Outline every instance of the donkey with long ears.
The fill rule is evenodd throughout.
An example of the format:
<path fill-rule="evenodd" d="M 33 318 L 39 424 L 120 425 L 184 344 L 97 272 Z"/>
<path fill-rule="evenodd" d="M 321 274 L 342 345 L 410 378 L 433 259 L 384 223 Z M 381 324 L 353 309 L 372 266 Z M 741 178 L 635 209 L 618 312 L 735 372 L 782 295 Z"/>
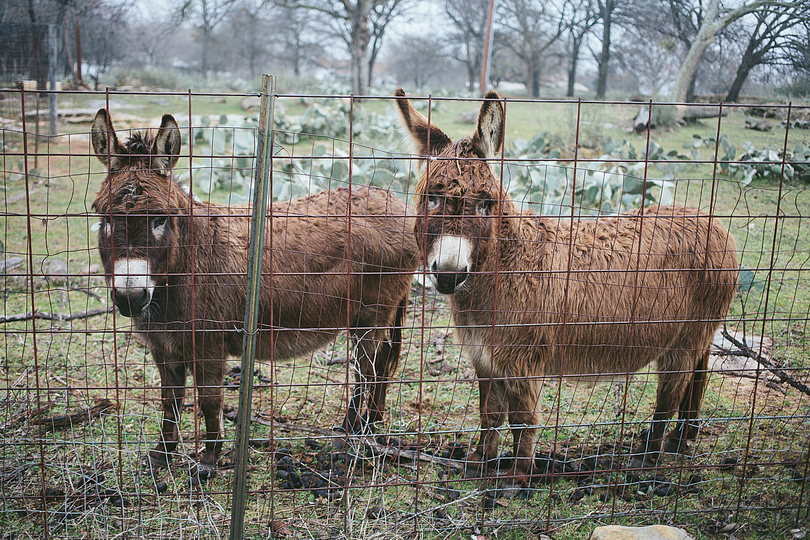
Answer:
<path fill-rule="evenodd" d="M 92 128 L 93 151 L 110 170 L 91 206 L 100 214 L 99 248 L 112 298 L 122 315 L 132 318 L 134 330 L 144 338 L 159 369 L 162 387 L 163 422 L 161 440 L 148 456 L 154 465 L 166 465 L 179 440 L 178 428 L 188 373 L 194 376 L 206 427 L 205 450 L 200 460 L 201 472 L 216 464 L 221 449 L 223 396 L 222 385 L 227 359 L 241 354 L 247 288 L 246 283 L 251 209 L 198 202 L 171 176 L 182 144 L 178 125 L 170 115 L 165 115 L 156 136 L 136 132 L 123 145 L 119 143 L 105 109 L 97 112 Z M 412 233 L 414 220 L 406 217 L 406 204 L 395 196 L 381 189 L 355 186 L 352 190 L 338 189 L 287 202 L 275 203 L 270 207 L 262 273 L 257 358 L 277 361 L 302 355 L 324 346 L 350 327 L 359 374 L 343 426 L 352 432 L 381 420 L 385 407 L 387 386 L 399 363 L 401 332 L 412 277 L 420 259 Z M 364 419 L 361 412 L 366 394 L 369 399 Z"/>
<path fill-rule="evenodd" d="M 421 155 L 431 157 L 415 191 L 415 236 L 423 252 L 425 265 L 438 291 L 449 296 L 457 339 L 475 368 L 480 390 L 481 437 L 476 449 L 467 459 L 467 475 L 482 476 L 497 460 L 497 427 L 508 420 L 513 436 L 513 463 L 505 483 L 507 495 L 514 495 L 530 481 L 539 419 L 538 402 L 543 376 L 580 375 L 587 379 L 626 377 L 653 362 L 657 362 L 658 390 L 651 430 L 634 451 L 629 466 L 638 467 L 654 463 L 662 447 L 666 422 L 678 411 L 679 423 L 666 437 L 665 451 L 681 451 L 697 434 L 696 420 L 705 388 L 711 342 L 728 311 L 739 281 L 735 241 L 717 220 L 693 208 L 653 207 L 616 217 L 574 221 L 521 214 L 485 161 L 497 158 L 503 144 L 505 111 L 497 94 L 490 91 L 481 108 L 474 136 L 453 141 L 412 107 L 401 88 L 395 95 L 405 134 Z"/>

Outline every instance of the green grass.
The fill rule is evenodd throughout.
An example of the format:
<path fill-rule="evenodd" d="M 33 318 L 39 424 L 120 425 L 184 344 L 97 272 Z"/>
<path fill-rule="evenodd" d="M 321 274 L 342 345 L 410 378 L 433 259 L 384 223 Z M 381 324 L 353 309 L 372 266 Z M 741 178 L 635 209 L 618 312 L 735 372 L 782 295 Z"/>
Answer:
<path fill-rule="evenodd" d="M 395 462 L 357 447 L 358 460 L 346 498 L 332 502 L 316 499 L 309 490 L 280 491 L 272 451 L 285 446 L 300 461 L 314 460 L 319 452 L 306 444 L 307 437 L 316 439 L 324 452 L 331 442 L 306 428 L 327 428 L 340 422 L 346 399 L 346 365 L 327 361 L 346 354 L 345 338 L 326 349 L 296 360 L 256 366 L 276 384 L 259 386 L 254 394 L 253 410 L 301 428 L 289 432 L 258 423 L 253 424 L 246 527 L 249 537 L 266 537 L 272 521 L 284 524 L 299 537 L 469 538 L 478 523 L 485 535 L 509 538 L 536 538 L 543 531 L 564 539 L 588 538 L 596 524 L 674 523 L 698 538 L 717 538 L 717 523 L 739 523 L 735 538 L 792 538 L 792 527 L 805 527 L 806 487 L 784 464 L 807 461 L 808 397 L 783 385 L 786 393 L 750 379 L 712 374 L 704 402 L 700 437 L 685 455 L 665 457 L 663 475 L 682 483 L 695 472 L 703 475 L 701 494 L 640 498 L 620 489 L 625 477 L 607 468 L 595 481 L 594 494 L 569 501 L 578 485 L 570 476 L 550 485 L 539 485 L 531 500 L 498 501 L 494 509 L 483 508 L 480 482 L 441 476 L 441 466 Z M 148 352 L 131 337 L 127 318 L 109 314 L 82 320 L 3 323 L 0 349 L 2 460 L 0 472 L 0 528 L 21 538 L 49 536 L 109 538 L 128 532 L 148 538 L 216 538 L 228 535 L 234 457 L 231 442 L 225 444 L 219 474 L 200 490 L 187 484 L 201 419 L 188 407 L 180 426 L 183 442 L 172 468 L 150 475 L 142 461 L 160 429 L 159 377 Z M 100 273 L 84 271 L 98 262 L 90 205 L 105 170 L 91 154 L 87 141 L 88 123 L 59 127 L 75 135 L 40 144 L 36 170 L 29 176 L 30 212 L 26 203 L 20 138 L 11 137 L 3 159 L 3 214 L 0 218 L 4 257 L 24 257 L 17 276 L 3 275 L 3 316 L 36 310 L 65 314 L 107 307 L 107 291 Z M 711 164 L 688 164 L 679 177 L 675 200 L 713 210 L 731 229 L 741 250 L 741 263 L 754 271 L 759 288 L 753 288 L 734 303 L 728 325 L 772 340 L 771 357 L 805 380 L 809 348 L 807 326 L 810 292 L 807 277 L 810 242 L 806 233 L 810 194 L 805 183 L 754 181 L 749 187 L 713 171 Z M 380 431 L 433 452 L 456 440 L 466 447 L 477 442 L 478 394 L 471 368 L 452 337 L 447 303 L 414 285 L 398 377 L 389 390 L 387 419 Z M 648 369 L 633 376 L 627 388 L 583 383 L 550 381 L 542 391 L 539 449 L 565 451 L 573 463 L 598 453 L 604 460 L 618 444 L 632 445 L 651 417 L 656 381 Z M 546 131 L 566 156 L 573 156 L 578 116 L 580 151 L 625 137 L 640 151 L 647 137 L 625 132 L 639 106 L 565 103 L 508 103 L 506 143 Z M 187 96 L 126 95 L 111 96 L 143 107 L 121 110 L 137 118 L 115 126 L 137 128 L 167 112 L 179 117 L 189 114 Z M 21 413 L 49 404 L 48 416 L 67 414 L 91 406 L 96 398 L 111 398 L 119 408 L 67 430 L 42 431 Z M 760 147 L 784 145 L 784 130 L 762 133 L 744 130 L 745 113 L 731 109 L 720 130 L 739 149 L 747 139 Z M 479 108 L 476 102 L 440 101 L 430 118 L 453 138 L 471 134 L 474 126 L 457 122 L 458 114 Z M 717 120 L 704 120 L 695 125 L 654 132 L 650 138 L 667 150 L 681 148 L 697 134 L 704 138 L 717 135 Z M 191 116 L 241 114 L 241 96 L 192 96 Z M 123 507 L 101 496 L 82 477 L 101 472 L 103 488 L 123 493 L 129 504 Z M 60 107 L 85 108 L 100 95 L 72 94 L 60 98 Z M 718 470 L 723 460 L 732 457 L 758 467 L 733 473 Z M 278 100 L 288 114 L 301 114 L 306 107 L 297 97 Z M 56 259 L 67 264 L 67 277 L 45 276 Z M 382 114 L 391 104 L 382 100 L 355 106 Z M 787 145 L 808 141 L 808 133 L 796 130 Z M 511 433 L 501 430 L 503 450 L 510 449 Z M 237 391 L 228 389 L 225 403 L 237 405 Z M 226 437 L 233 438 L 235 424 L 225 421 Z M 459 499 L 447 500 L 447 488 L 459 491 Z M 701 149 L 701 159 L 713 159 L 712 149 Z M 166 494 L 156 494 L 158 482 L 167 482 Z M 305 140 L 295 151 L 310 148 Z M 59 514 L 68 507 L 69 520 Z"/>

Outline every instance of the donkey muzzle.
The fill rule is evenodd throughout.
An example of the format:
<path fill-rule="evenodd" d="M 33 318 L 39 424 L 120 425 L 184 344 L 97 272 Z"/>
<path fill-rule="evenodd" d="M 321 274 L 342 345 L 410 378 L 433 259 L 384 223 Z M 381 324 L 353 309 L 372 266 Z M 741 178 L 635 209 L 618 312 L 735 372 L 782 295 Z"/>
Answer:
<path fill-rule="evenodd" d="M 122 315 L 128 317 L 137 317 L 141 315 L 143 311 L 150 302 L 151 298 L 147 289 L 125 290 L 119 290 L 113 289 L 110 294 L 113 302 L 119 310 Z"/>
<path fill-rule="evenodd" d="M 450 235 L 443 235 L 438 237 L 432 245 L 427 259 L 429 263 L 429 270 L 436 289 L 443 294 L 454 294 L 458 288 L 468 279 L 471 265 L 473 246 L 470 240 L 462 236 Z"/>
<path fill-rule="evenodd" d="M 155 285 L 150 273 L 150 265 L 146 259 L 136 258 L 116 260 L 111 281 L 111 299 L 123 316 L 130 317 L 139 317 L 151 301 Z"/>
<path fill-rule="evenodd" d="M 462 284 L 467 279 L 468 275 L 466 266 L 462 271 L 454 271 L 450 272 L 446 271 L 440 271 L 436 262 L 431 265 L 431 274 L 437 291 L 443 294 L 453 294 L 458 286 Z"/>

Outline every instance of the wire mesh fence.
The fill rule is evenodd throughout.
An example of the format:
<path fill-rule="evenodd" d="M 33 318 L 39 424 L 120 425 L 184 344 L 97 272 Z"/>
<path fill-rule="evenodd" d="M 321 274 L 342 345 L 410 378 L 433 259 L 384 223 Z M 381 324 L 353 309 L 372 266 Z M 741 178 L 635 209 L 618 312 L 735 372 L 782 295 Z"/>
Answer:
<path fill-rule="evenodd" d="M 60 109 L 67 110 L 57 137 L 36 137 L 25 114 L 25 90 L 4 90 L 2 265 L 3 272 L 0 521 L 13 538 L 222 537 L 229 535 L 240 381 L 249 377 L 253 391 L 244 534 L 250 537 L 354 538 L 488 536 L 586 538 L 597 524 L 674 524 L 701 538 L 732 532 L 738 537 L 792 537 L 806 530 L 808 458 L 808 260 L 808 107 L 792 105 L 761 107 L 772 119 L 750 118 L 756 106 L 710 105 L 713 115 L 684 126 L 627 132 L 640 108 L 659 124 L 678 114 L 673 105 L 503 99 L 504 141 L 493 155 L 464 155 L 461 150 L 475 132 L 480 98 L 410 98 L 411 105 L 444 132 L 430 132 L 429 148 L 454 140 L 456 152 L 427 159 L 403 143 L 393 98 L 279 94 L 274 122 L 271 192 L 256 369 L 243 374 L 237 362 L 243 337 L 250 211 L 253 198 L 258 114 L 249 108 L 255 95 L 135 92 L 59 93 Z M 686 273 L 703 284 L 708 266 L 688 267 L 684 258 L 709 259 L 692 228 L 682 235 L 694 252 L 678 253 L 674 239 L 652 247 L 639 242 L 635 229 L 664 230 L 673 220 L 653 217 L 655 204 L 695 207 L 684 221 L 708 219 L 728 230 L 737 247 L 720 268 L 736 275 L 729 312 L 688 314 L 684 306 L 704 304 L 715 288 L 696 300 Z M 706 378 L 698 418 L 682 426 L 673 402 L 667 431 L 690 433 L 658 456 L 650 430 L 661 376 L 681 381 Z M 677 324 L 685 341 L 711 320 L 718 327 L 705 363 L 662 364 L 681 341 L 666 338 Z M 441 235 L 472 249 L 466 272 L 423 268 L 441 249 L 429 249 Z M 519 468 L 512 437 L 537 432 L 528 470 Z M 471 463 L 481 435 L 481 409 L 492 427 L 483 466 Z M 509 257 L 518 251 L 533 261 L 557 253 L 562 267 L 514 265 Z M 605 238 L 585 243 L 563 232 L 605 226 Z M 661 277 L 648 311 L 632 307 L 649 292 L 647 276 Z M 630 372 L 624 359 L 646 355 L 665 359 Z M 107 109 L 120 146 L 113 145 L 110 125 L 93 122 L 96 109 Z M 534 283 L 522 296 L 508 296 L 510 284 Z M 536 341 L 560 328 L 567 332 L 560 342 Z M 680 346 L 683 358 L 702 357 L 696 345 Z M 497 388 L 509 388 L 514 401 L 499 402 Z M 543 359 L 552 348 L 559 356 L 550 370 Z M 628 271 L 621 250 L 637 257 Z M 648 261 L 669 254 L 663 269 Z M 478 266 L 495 252 L 496 267 Z M 546 286 L 571 293 L 558 300 Z M 637 217 L 618 223 L 614 216 L 629 212 Z M 419 182 L 425 172 L 442 185 Z M 695 387 L 683 400 L 694 407 Z"/>

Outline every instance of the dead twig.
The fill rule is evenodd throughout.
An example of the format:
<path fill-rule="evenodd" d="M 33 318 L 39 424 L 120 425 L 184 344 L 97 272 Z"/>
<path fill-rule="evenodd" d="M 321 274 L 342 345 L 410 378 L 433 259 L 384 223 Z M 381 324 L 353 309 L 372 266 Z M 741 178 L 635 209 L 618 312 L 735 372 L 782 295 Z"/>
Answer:
<path fill-rule="evenodd" d="M 57 314 L 41 311 L 37 311 L 11 315 L 7 316 L 0 316 L 0 324 L 10 322 L 16 322 L 37 319 L 49 320 L 62 322 L 89 318 L 95 316 L 110 313 L 114 310 L 113 306 L 103 308 L 99 308 L 82 312 L 68 314 L 66 315 Z"/>
<path fill-rule="evenodd" d="M 793 378 L 777 366 L 754 351 L 745 343 L 738 340 L 734 337 L 724 328 L 721 332 L 724 338 L 731 342 L 734 346 L 738 348 L 741 354 L 756 361 L 772 373 L 778 378 L 780 383 L 786 383 L 810 397 L 810 387 Z"/>

